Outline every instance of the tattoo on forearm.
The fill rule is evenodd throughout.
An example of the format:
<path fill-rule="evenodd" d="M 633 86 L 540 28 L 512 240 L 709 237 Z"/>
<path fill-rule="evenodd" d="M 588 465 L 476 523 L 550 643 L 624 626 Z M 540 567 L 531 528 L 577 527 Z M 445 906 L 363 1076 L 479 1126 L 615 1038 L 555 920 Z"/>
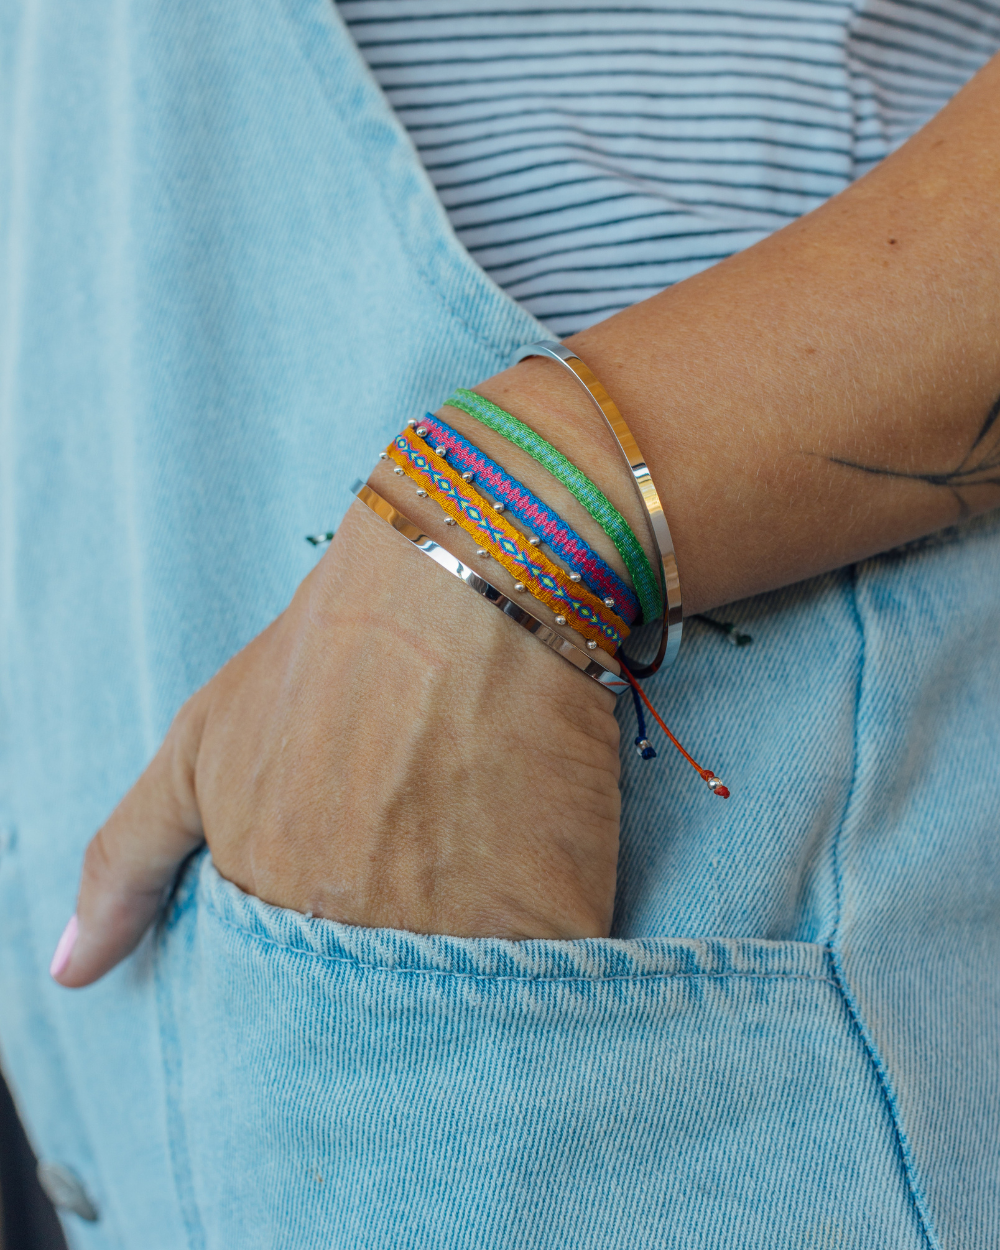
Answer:
<path fill-rule="evenodd" d="M 828 457 L 832 463 L 874 475 L 908 479 L 951 490 L 959 507 L 961 516 L 967 516 L 972 509 L 964 493 L 974 488 L 989 487 L 1000 488 L 1000 397 L 991 408 L 976 438 L 960 464 L 954 469 L 939 473 L 904 472 L 860 463 L 837 457 Z"/>

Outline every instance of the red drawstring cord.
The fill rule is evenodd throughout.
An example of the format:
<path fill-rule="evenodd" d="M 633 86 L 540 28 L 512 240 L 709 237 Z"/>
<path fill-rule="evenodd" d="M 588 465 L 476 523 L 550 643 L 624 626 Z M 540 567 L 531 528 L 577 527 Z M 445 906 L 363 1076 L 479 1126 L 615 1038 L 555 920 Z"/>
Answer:
<path fill-rule="evenodd" d="M 622 671 L 647 708 L 670 741 L 697 772 L 717 796 L 724 798 L 730 797 L 730 791 L 711 770 L 701 768 L 668 728 L 651 703 L 624 662 L 620 661 Z"/>

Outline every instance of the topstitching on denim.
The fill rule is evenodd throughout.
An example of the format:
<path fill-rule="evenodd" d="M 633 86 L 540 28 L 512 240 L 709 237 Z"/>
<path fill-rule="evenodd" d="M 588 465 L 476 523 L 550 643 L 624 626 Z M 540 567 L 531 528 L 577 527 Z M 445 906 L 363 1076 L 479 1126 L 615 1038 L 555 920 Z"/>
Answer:
<path fill-rule="evenodd" d="M 206 1235 L 198 1208 L 185 1119 L 179 1094 L 183 1081 L 182 1044 L 178 1031 L 171 978 L 164 974 L 158 957 L 154 965 L 154 990 L 158 1021 L 165 1093 L 165 1131 L 174 1188 L 181 1220 L 187 1236 L 187 1250 L 205 1250 Z"/>
<path fill-rule="evenodd" d="M 836 912 L 834 930 L 829 940 L 828 947 L 834 980 L 868 1058 L 891 1121 L 908 1190 L 929 1250 L 940 1250 L 922 1192 L 916 1180 L 910 1144 L 902 1122 L 895 1090 L 883 1059 L 847 981 L 842 960 L 842 931 L 844 888 L 842 854 L 844 830 L 857 793 L 860 767 L 859 716 L 866 675 L 866 638 L 864 622 L 857 601 L 858 565 L 851 567 L 851 603 L 861 642 L 861 652 L 855 693 L 853 774 L 841 818 L 834 833 L 833 851 L 835 882 Z"/>
<path fill-rule="evenodd" d="M 480 981 L 492 984 L 504 982 L 533 983 L 546 985 L 569 984 L 593 984 L 682 979 L 718 979 L 803 980 L 815 983 L 826 983 L 839 990 L 839 983 L 832 978 L 808 973 L 727 971 L 723 972 L 696 971 L 692 972 L 679 971 L 605 975 L 548 977 L 543 975 L 516 975 L 467 972 L 430 968 L 396 968 L 382 964 L 370 963 L 344 956 L 326 955 L 319 951 L 283 943 L 267 935 L 242 927 L 220 913 L 210 900 L 206 904 L 220 923 L 245 938 L 290 954 L 307 956 L 328 964 L 345 964 L 358 970 L 385 973 L 395 976 L 408 975 Z"/>

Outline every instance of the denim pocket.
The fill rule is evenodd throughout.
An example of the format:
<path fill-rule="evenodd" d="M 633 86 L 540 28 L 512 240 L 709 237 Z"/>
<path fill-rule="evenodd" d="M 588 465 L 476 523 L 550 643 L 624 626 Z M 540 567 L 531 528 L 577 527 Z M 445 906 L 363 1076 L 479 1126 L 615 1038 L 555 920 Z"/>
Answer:
<path fill-rule="evenodd" d="M 176 1167 L 193 1246 L 256 1247 L 651 1247 L 915 1247 L 922 1245 L 906 1191 L 893 1128 L 878 1085 L 819 945 L 742 939 L 535 941 L 466 940 L 342 926 L 269 907 L 221 879 L 206 855 L 193 864 L 174 902 L 159 954 L 158 977 Z"/>

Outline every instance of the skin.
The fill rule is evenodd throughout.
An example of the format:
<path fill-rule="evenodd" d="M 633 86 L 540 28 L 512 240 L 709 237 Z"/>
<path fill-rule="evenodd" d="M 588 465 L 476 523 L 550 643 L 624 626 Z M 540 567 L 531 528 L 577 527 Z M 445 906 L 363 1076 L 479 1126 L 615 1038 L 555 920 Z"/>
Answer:
<path fill-rule="evenodd" d="M 158 754 L 87 848 L 78 903 L 79 938 L 57 979 L 67 987 L 90 984 L 132 950 L 154 917 L 182 859 L 206 840 L 221 874 L 269 902 L 353 924 L 472 936 L 575 938 L 609 933 L 619 844 L 618 735 L 612 696 L 583 678 L 355 504 L 330 547 L 283 614 L 182 707 Z M 1000 342 L 996 310 L 1000 301 L 1000 59 L 992 61 L 931 123 L 879 167 L 819 209 L 748 250 L 568 340 L 612 393 L 643 449 L 667 507 L 689 614 L 779 587 L 885 550 L 1000 503 Z M 643 519 L 625 469 L 575 381 L 552 363 L 532 359 L 476 388 L 542 433 L 596 481 L 644 537 Z M 460 412 L 441 414 L 561 512 L 622 573 L 617 553 L 574 501 L 531 463 Z M 473 557 L 473 539 L 444 525 L 383 463 L 372 477 L 375 487 L 461 556 Z M 505 589 L 511 581 L 494 565 L 490 575 Z"/>

